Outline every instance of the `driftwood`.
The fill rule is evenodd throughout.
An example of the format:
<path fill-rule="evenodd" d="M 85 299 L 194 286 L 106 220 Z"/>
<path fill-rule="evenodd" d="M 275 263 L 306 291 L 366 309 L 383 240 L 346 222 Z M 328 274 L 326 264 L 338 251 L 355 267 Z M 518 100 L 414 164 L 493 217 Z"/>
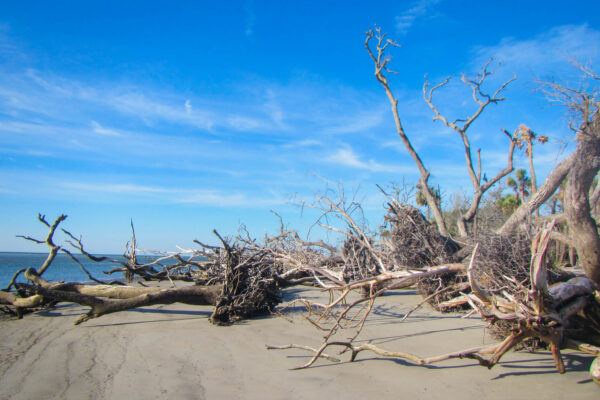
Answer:
<path fill-rule="evenodd" d="M 510 350 L 524 341 L 533 338 L 537 339 L 548 345 L 553 353 L 557 370 L 563 374 L 564 366 L 560 350 L 566 348 L 575 349 L 596 356 L 600 356 L 600 332 L 596 318 L 600 308 L 600 304 L 596 299 L 598 287 L 587 277 L 577 277 L 549 288 L 544 263 L 551 227 L 539 234 L 534 241 L 530 269 L 531 287 L 527 288 L 517 283 L 513 289 L 492 293 L 480 285 L 474 274 L 474 263 L 477 253 L 477 246 L 473 252 L 467 272 L 471 294 L 465 295 L 467 301 L 483 319 L 493 324 L 499 321 L 508 321 L 512 323 L 512 330 L 500 343 L 477 347 L 435 357 L 423 358 L 410 353 L 386 350 L 371 344 L 355 345 L 353 342 L 363 326 L 374 299 L 389 288 L 401 287 L 406 278 L 399 278 L 398 282 L 370 296 L 361 298 L 344 306 L 337 312 L 333 310 L 348 294 L 346 290 L 359 284 L 337 288 L 342 294 L 335 300 L 326 305 L 313 304 L 307 300 L 303 301 L 308 307 L 310 319 L 316 309 L 321 309 L 320 319 L 311 321 L 322 325 L 326 322 L 325 317 L 331 317 L 331 326 L 319 349 L 304 349 L 314 353 L 310 361 L 297 368 L 308 368 L 314 364 L 329 346 L 342 346 L 350 351 L 349 361 L 353 361 L 361 351 L 370 351 L 381 356 L 404 359 L 416 365 L 426 365 L 454 358 L 469 358 L 477 360 L 481 365 L 491 368 Z M 334 332 L 348 326 L 358 327 L 356 335 L 343 341 L 333 339 Z M 357 306 L 365 302 L 369 303 L 364 315 L 353 319 L 348 318 Z M 427 271 L 421 275 L 460 271 L 461 267 L 447 271 L 442 267 Z M 595 380 L 600 379 L 598 372 L 598 358 L 589 371 Z M 299 344 L 290 344 L 283 346 L 267 346 L 268 349 L 304 348 Z M 373 281 L 359 283 L 363 285 L 373 285 Z"/>
<path fill-rule="evenodd" d="M 75 321 L 75 326 L 92 318 L 112 313 L 150 305 L 180 303 L 196 305 L 214 305 L 222 287 L 216 286 L 205 287 L 197 286 L 189 286 L 185 287 L 164 289 L 124 299 L 104 299 L 89 295 L 66 291 L 47 289 L 40 286 L 35 287 L 27 285 L 22 285 L 28 289 L 34 291 L 39 295 L 50 298 L 56 301 L 63 301 L 76 303 L 91 307 L 90 311 L 80 317 Z"/>
<path fill-rule="evenodd" d="M 281 243 L 275 240 L 272 246 L 257 246 L 252 240 L 239 238 L 225 240 L 214 230 L 223 246 L 208 246 L 196 241 L 201 250 L 190 250 L 159 256 L 147 264 L 139 264 L 134 230 L 126 255 L 126 261 L 98 257 L 86 251 L 81 240 L 63 229 L 68 238 L 67 243 L 78 250 L 83 256 L 93 261 L 111 261 L 121 264 L 122 268 L 115 269 L 126 273 L 130 279 L 137 275 L 144 280 L 169 280 L 172 287 L 131 286 L 115 280 L 107 284 L 93 277 L 73 253 L 53 241 L 58 226 L 68 217 L 60 215 L 53 224 L 49 224 L 43 215 L 39 215 L 39 220 L 50 229 L 45 241 L 23 236 L 27 240 L 48 245 L 51 253 L 39 270 L 31 268 L 18 270 L 6 290 L 0 291 L 0 303 L 10 306 L 1 309 L 22 318 L 25 312 L 62 302 L 72 302 L 91 307 L 88 312 L 75 321 L 76 324 L 111 313 L 158 304 L 182 303 L 215 306 L 210 321 L 214 324 L 225 325 L 259 314 L 269 313 L 280 301 L 280 288 L 294 284 L 305 283 L 307 278 L 301 268 L 284 269 L 281 258 L 283 254 Z M 59 251 L 65 253 L 83 269 L 93 283 L 63 282 L 48 282 L 41 275 L 48 270 Z M 311 282 L 333 280 L 340 281 L 325 269 L 314 265 L 311 270 L 312 276 L 308 277 Z M 188 281 L 181 287 L 175 287 L 175 280 Z M 22 275 L 29 284 L 17 282 L 17 278 Z"/>

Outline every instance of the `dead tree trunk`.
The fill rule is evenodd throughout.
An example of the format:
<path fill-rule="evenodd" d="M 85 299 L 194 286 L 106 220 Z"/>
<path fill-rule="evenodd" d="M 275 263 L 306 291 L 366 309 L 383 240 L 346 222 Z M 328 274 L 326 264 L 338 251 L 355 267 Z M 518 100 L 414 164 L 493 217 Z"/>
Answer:
<path fill-rule="evenodd" d="M 531 196 L 529 200 L 521 205 L 517 209 L 498 231 L 497 233 L 505 235 L 509 235 L 515 232 L 521 223 L 531 215 L 531 213 L 544 204 L 554 193 L 560 185 L 562 181 L 573 167 L 575 160 L 575 154 L 573 154 L 564 160 L 555 168 L 538 189 L 535 194 Z"/>
<path fill-rule="evenodd" d="M 431 191 L 428 182 L 430 175 L 419 155 L 414 148 L 405 132 L 400 119 L 398 111 L 398 101 L 390 90 L 386 76 L 382 73 L 385 71 L 394 73 L 388 69 L 387 63 L 391 60 L 384 55 L 385 51 L 388 46 L 398 47 L 397 43 L 389 39 L 385 40 L 385 34 L 382 34 L 380 29 L 376 27 L 376 34 L 371 30 L 366 33 L 365 47 L 371 58 L 375 64 L 375 75 L 377 80 L 384 88 L 391 105 L 397 131 L 405 147 L 417 166 L 420 173 L 419 188 L 423 193 L 429 207 L 432 211 L 439 231 L 441 235 L 448 237 L 449 235 L 443 215 L 440 206 Z M 376 54 L 371 50 L 370 41 L 375 35 L 377 40 L 376 49 Z"/>
<path fill-rule="evenodd" d="M 588 277 L 600 286 L 600 238 L 598 234 L 597 224 L 591 214 L 589 194 L 594 179 L 600 168 L 600 113 L 596 109 L 590 123 L 586 121 L 577 139 L 579 143 L 574 154 L 575 161 L 567 176 L 564 204 L 566 217 L 571 234 L 574 239 L 579 261 Z"/>
<path fill-rule="evenodd" d="M 96 318 L 111 313 L 128 310 L 139 307 L 160 304 L 172 304 L 176 302 L 195 305 L 215 305 L 221 293 L 221 285 L 203 287 L 201 286 L 189 286 L 178 288 L 170 288 L 123 299 L 105 299 L 81 293 L 50 289 L 39 286 L 22 285 L 44 297 L 52 299 L 56 301 L 63 301 L 72 302 L 91 307 L 89 312 L 83 315 L 75 321 L 76 325 L 86 321 L 92 318 Z"/>
<path fill-rule="evenodd" d="M 505 82 L 491 95 L 486 94 L 482 92 L 482 86 L 486 79 L 494 73 L 488 69 L 492 61 L 491 59 L 474 79 L 469 79 L 464 74 L 460 80 L 472 90 L 472 96 L 479 108 L 468 118 L 451 121 L 441 114 L 438 109 L 433 103 L 433 93 L 438 89 L 448 84 L 450 76 L 444 82 L 432 87 L 427 80 L 423 87 L 423 96 L 425 101 L 435 114 L 433 120 L 439 120 L 445 125 L 457 132 L 463 142 L 465 161 L 474 192 L 469 209 L 458 218 L 457 225 L 460 236 L 464 237 L 469 236 L 467 224 L 475 219 L 484 193 L 500 180 L 513 171 L 513 157 L 516 141 L 507 131 L 503 131 L 508 137 L 510 141 L 507 166 L 488 181 L 487 178 L 482 185 L 482 177 L 481 154 L 480 149 L 477 150 L 477 172 L 474 165 L 470 140 L 467 133 L 470 127 L 490 104 L 497 104 L 505 100 L 500 95 L 510 83 L 515 80 L 516 76 Z"/>
<path fill-rule="evenodd" d="M 45 289 L 52 290 L 57 290 L 76 293 L 96 297 L 114 299 L 126 299 L 139 296 L 145 294 L 155 293 L 165 289 L 158 287 L 140 287 L 116 285 L 96 284 L 86 284 L 74 282 L 49 282 L 40 277 L 34 269 L 30 268 L 24 274 L 28 280 Z"/>

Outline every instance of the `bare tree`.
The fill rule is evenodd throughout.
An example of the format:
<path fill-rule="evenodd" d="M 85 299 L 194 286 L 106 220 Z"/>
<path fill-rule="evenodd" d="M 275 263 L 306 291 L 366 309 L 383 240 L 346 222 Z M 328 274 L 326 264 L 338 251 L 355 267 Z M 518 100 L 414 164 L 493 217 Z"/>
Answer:
<path fill-rule="evenodd" d="M 420 174 L 420 178 L 418 186 L 422 192 L 430 209 L 432 210 L 440 235 L 449 236 L 448 230 L 440 207 L 434 194 L 430 189 L 428 182 L 430 176 L 430 172 L 425 166 L 421 158 L 414 148 L 403 127 L 398 110 L 398 101 L 394 96 L 389 86 L 387 78 L 383 73 L 386 72 L 393 74 L 397 73 L 388 68 L 388 64 L 391 59 L 385 54 L 386 50 L 389 46 L 396 47 L 400 47 L 397 43 L 390 39 L 386 39 L 386 35 L 382 33 L 380 27 L 375 28 L 366 32 L 365 46 L 368 53 L 375 65 L 375 76 L 378 82 L 383 86 L 391 106 L 397 132 L 401 139 L 405 147 L 419 169 Z M 375 37 L 376 40 L 375 49 L 371 49 L 371 40 Z"/>
<path fill-rule="evenodd" d="M 329 304 L 321 304 L 305 299 L 295 300 L 303 303 L 308 309 L 307 318 L 319 328 L 327 332 L 318 348 L 294 344 L 267 347 L 271 349 L 299 348 L 313 353 L 313 357 L 299 368 L 311 367 L 319 358 L 337 360 L 324 352 L 330 347 L 339 346 L 348 352 L 349 361 L 353 361 L 360 352 L 369 351 L 385 357 L 400 358 L 417 365 L 426 365 L 453 358 L 470 358 L 489 368 L 493 367 L 509 350 L 522 343 L 533 340 L 546 344 L 551 349 L 557 371 L 565 373 L 561 350 L 567 348 L 579 350 L 597 357 L 590 370 L 593 380 L 600 380 L 600 332 L 596 318 L 600 308 L 595 298 L 600 284 L 600 241 L 597 224 L 590 213 L 600 197 L 594 180 L 600 168 L 600 105 L 598 91 L 573 90 L 561 85 L 546 84 L 548 93 L 569 106 L 575 118 L 577 148 L 574 153 L 558 165 L 539 188 L 517 210 L 501 229 L 502 233 L 514 233 L 520 223 L 547 200 L 566 177 L 567 181 L 564 200 L 565 216 L 552 215 L 550 223 L 543 229 L 539 230 L 532 241 L 530 263 L 526 278 L 503 270 L 495 279 L 490 279 L 475 268 L 479 245 L 475 245 L 468 268 L 462 264 L 449 264 L 419 268 L 410 265 L 401 270 L 390 270 L 365 279 L 333 284 L 326 288 L 331 292 Z M 478 347 L 434 357 L 424 358 L 406 352 L 383 349 L 371 343 L 356 344 L 355 340 L 362 330 L 376 298 L 389 290 L 403 287 L 423 278 L 447 279 L 449 275 L 466 272 L 468 282 L 459 282 L 461 298 L 455 298 L 445 303 L 461 301 L 469 306 L 502 334 L 502 340 L 496 344 Z M 546 269 L 546 254 L 550 241 L 558 237 L 576 248 L 586 276 L 564 272 L 558 284 L 549 287 L 550 274 Z M 471 155 L 466 129 L 483 110 L 503 89 L 506 83 L 492 96 L 483 96 L 480 88 L 481 80 L 471 81 L 475 99 L 482 94 L 479 112 L 459 125 L 457 121 L 450 123 L 441 116 L 431 102 L 431 93 L 445 83 L 429 90 L 426 82 L 424 96 L 438 117 L 463 137 L 468 169 L 476 191 L 482 191 L 480 166 L 476 172 Z M 377 58 L 369 49 L 369 40 L 376 35 L 371 31 L 367 33 L 367 48 L 376 65 L 376 76 L 385 89 L 391 102 L 400 135 L 421 171 L 421 186 L 429 176 L 400 126 L 397 105 L 381 72 L 390 59 L 380 60 L 387 45 L 395 45 L 377 31 Z M 511 140 L 509 170 L 500 171 L 496 181 L 512 171 L 512 153 L 517 144 L 515 137 L 505 132 Z M 564 221 L 570 228 L 568 236 L 554 230 L 557 221 Z M 350 296 L 351 290 L 365 288 L 362 296 L 354 300 Z M 448 290 L 440 285 L 436 292 L 423 301 Z M 345 329 L 355 329 L 353 334 L 342 336 L 339 332 Z M 597 81 L 599 77 L 586 69 L 587 76 Z M 532 144 L 527 142 L 531 160 Z M 373 249 L 383 253 L 385 247 Z"/>
<path fill-rule="evenodd" d="M 464 146 L 464 152 L 467 168 L 474 190 L 474 194 L 468 209 L 457 221 L 460 236 L 468 236 L 467 224 L 475 218 L 482 198 L 486 191 L 513 170 L 513 157 L 516 141 L 510 133 L 503 131 L 508 137 L 510 142 L 508 153 L 507 167 L 502 170 L 489 180 L 482 177 L 480 148 L 477 152 L 477 160 L 475 166 L 470 142 L 467 132 L 470 127 L 490 104 L 496 104 L 504 100 L 500 95 L 516 77 L 505 82 L 491 95 L 484 92 L 483 85 L 488 77 L 494 73 L 489 70 L 491 59 L 475 78 L 467 78 L 464 74 L 460 80 L 471 89 L 473 100 L 479 106 L 474 114 L 465 119 L 458 119 L 451 121 L 442 115 L 432 101 L 433 93 L 448 83 L 450 78 L 433 87 L 426 81 L 423 87 L 423 95 L 427 104 L 435 112 L 434 121 L 439 120 L 459 134 Z M 391 58 L 385 53 L 389 46 L 400 47 L 395 41 L 388 39 L 381 29 L 377 27 L 367 32 L 365 46 L 375 65 L 375 77 L 383 87 L 392 106 L 392 111 L 397 131 L 405 147 L 419 169 L 420 177 L 418 187 L 423 201 L 432 212 L 440 233 L 445 236 L 449 236 L 447 224 L 441 211 L 441 206 L 436 194 L 428 183 L 430 172 L 425 166 L 421 158 L 414 148 L 402 125 L 398 109 L 398 103 L 389 86 L 388 80 L 384 73 L 397 74 L 388 68 Z M 377 39 L 373 50 L 370 43 L 373 38 Z"/>
<path fill-rule="evenodd" d="M 472 221 L 476 215 L 482 198 L 485 192 L 513 170 L 513 155 L 516 141 L 507 131 L 503 131 L 508 137 L 510 142 L 507 166 L 490 179 L 484 179 L 482 184 L 481 149 L 477 149 L 477 170 L 475 170 L 470 140 L 467 133 L 471 126 L 490 104 L 495 104 L 504 101 L 504 97 L 499 97 L 510 83 L 516 80 L 516 76 L 505 82 L 491 95 L 483 92 L 483 86 L 487 78 L 494 74 L 489 68 L 493 60 L 489 60 L 478 75 L 472 79 L 463 74 L 460 80 L 471 89 L 474 102 L 478 105 L 477 110 L 470 116 L 465 119 L 457 119 L 451 121 L 441 114 L 433 102 L 432 98 L 435 91 L 448 84 L 451 78 L 447 78 L 441 83 L 432 87 L 427 80 L 423 87 L 423 96 L 426 102 L 435 114 L 433 120 L 439 120 L 458 134 L 463 142 L 465 159 L 468 172 L 474 192 L 470 205 L 466 212 L 458 218 L 457 227 L 461 236 L 468 236 L 467 223 Z"/>

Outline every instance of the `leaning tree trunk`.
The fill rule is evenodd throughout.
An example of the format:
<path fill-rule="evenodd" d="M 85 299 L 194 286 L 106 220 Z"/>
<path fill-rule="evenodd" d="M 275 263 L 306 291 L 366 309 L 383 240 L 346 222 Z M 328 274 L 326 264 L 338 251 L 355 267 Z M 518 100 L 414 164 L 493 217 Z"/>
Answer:
<path fill-rule="evenodd" d="M 390 45 L 398 47 L 396 43 L 390 40 L 384 40 L 385 34 L 382 34 L 379 28 L 376 28 L 376 34 L 377 43 L 376 47 L 377 53 L 374 54 L 370 46 L 370 42 L 375 34 L 372 29 L 366 33 L 366 37 L 365 46 L 368 53 L 375 64 L 375 75 L 378 82 L 383 86 L 391 106 L 397 132 L 406 149 L 417 166 L 420 173 L 419 188 L 423 193 L 427 202 L 433 213 L 439 233 L 445 237 L 449 237 L 448 229 L 439 204 L 429 188 L 428 180 L 430 176 L 430 173 L 425 166 L 420 156 L 415 149 L 405 131 L 399 116 L 398 105 L 398 101 L 394 96 L 388 84 L 388 81 L 383 72 L 386 71 L 390 72 L 387 65 L 391 58 L 384 57 L 385 49 Z"/>
<path fill-rule="evenodd" d="M 573 238 L 579 259 L 579 263 L 583 266 L 586 275 L 598 285 L 600 285 L 600 240 L 596 222 L 592 216 L 589 198 L 589 192 L 594 179 L 600 168 L 600 114 L 597 110 L 591 122 L 578 134 L 578 145 L 574 155 L 574 163 L 568 174 L 564 201 L 565 213 L 572 238 Z"/>
<path fill-rule="evenodd" d="M 573 168 L 577 155 L 573 154 L 560 163 L 551 173 L 530 199 L 517 208 L 517 209 L 498 231 L 499 234 L 508 235 L 514 233 L 522 222 L 531 215 L 531 213 L 544 204 L 554 193 L 560 185 L 562 181 Z"/>

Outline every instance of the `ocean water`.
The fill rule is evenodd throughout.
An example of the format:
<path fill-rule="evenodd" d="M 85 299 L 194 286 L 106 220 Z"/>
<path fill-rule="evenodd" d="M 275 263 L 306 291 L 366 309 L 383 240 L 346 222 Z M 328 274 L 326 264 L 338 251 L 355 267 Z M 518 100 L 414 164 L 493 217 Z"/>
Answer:
<path fill-rule="evenodd" d="M 20 269 L 31 267 L 37 269 L 41 266 L 47 257 L 48 253 L 28 253 L 0 252 L 0 288 L 5 288 L 11 280 L 14 273 Z M 49 281 L 88 282 L 89 278 L 71 258 L 65 254 L 58 254 L 51 265 L 46 271 L 42 277 Z M 123 274 L 120 272 L 109 275 L 102 273 L 118 267 L 120 267 L 119 264 L 106 261 L 102 262 L 95 262 L 90 260 L 83 256 L 76 256 L 79 260 L 91 274 L 95 278 L 99 280 L 114 280 L 123 279 Z M 139 262 L 148 262 L 152 256 L 142 256 L 138 258 Z M 124 260 L 123 256 L 117 255 L 110 255 L 109 258 Z M 22 274 L 17 281 L 20 282 L 26 282 Z"/>

